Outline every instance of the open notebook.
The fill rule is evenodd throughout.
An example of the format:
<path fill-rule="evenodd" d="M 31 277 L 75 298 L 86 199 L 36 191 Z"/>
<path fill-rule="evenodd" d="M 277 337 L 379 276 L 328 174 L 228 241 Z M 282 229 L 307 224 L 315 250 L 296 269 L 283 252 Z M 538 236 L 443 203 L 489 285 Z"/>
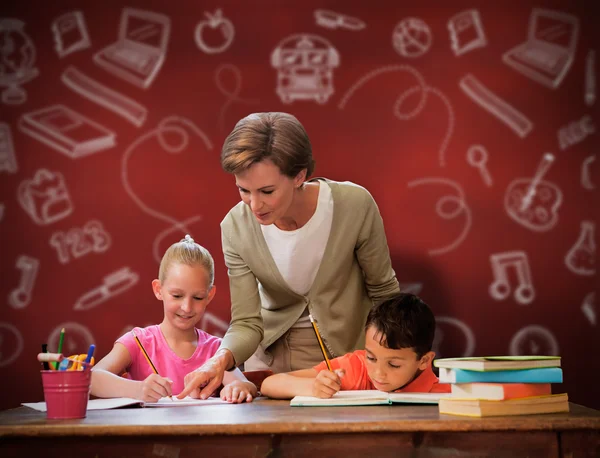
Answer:
<path fill-rule="evenodd" d="M 174 397 L 171 399 L 167 397 L 163 397 L 158 402 L 152 403 L 142 401 L 131 398 L 117 398 L 95 399 L 88 401 L 87 410 L 104 410 L 125 407 L 173 407 L 196 406 L 202 406 L 220 404 L 230 404 L 226 401 L 224 401 L 219 398 L 213 397 L 204 400 L 187 397 L 181 400 Z M 35 403 L 21 403 L 25 406 L 43 412 L 47 410 L 45 401 Z"/>
<path fill-rule="evenodd" d="M 290 403 L 291 406 L 342 406 L 381 405 L 400 404 L 404 403 L 411 404 L 438 404 L 441 398 L 449 397 L 451 393 L 388 393 L 375 390 L 348 390 L 336 393 L 333 397 L 325 399 L 307 396 L 297 396 L 292 399 Z"/>

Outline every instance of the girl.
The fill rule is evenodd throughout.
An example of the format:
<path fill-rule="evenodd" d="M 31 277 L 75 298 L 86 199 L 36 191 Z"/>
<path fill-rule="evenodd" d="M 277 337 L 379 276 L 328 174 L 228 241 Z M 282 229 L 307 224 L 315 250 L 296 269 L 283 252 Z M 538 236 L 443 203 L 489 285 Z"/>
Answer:
<path fill-rule="evenodd" d="M 181 241 L 170 246 L 161 260 L 158 279 L 153 280 L 152 287 L 156 298 L 164 303 L 164 318 L 161 324 L 135 329 L 118 339 L 110 353 L 94 366 L 92 374 L 91 394 L 98 397 L 128 397 L 156 403 L 159 399 L 182 391 L 186 375 L 200 366 L 218 351 L 221 339 L 196 328 L 217 289 L 213 284 L 214 276 L 214 261 L 209 252 L 187 235 Z M 226 372 L 223 380 L 224 386 L 220 393 L 221 399 L 234 403 L 249 402 L 256 396 L 257 388 L 237 369 Z M 138 337 L 158 373 L 154 372 L 138 344 L 133 333 Z M 130 379 L 119 376 L 126 371 Z"/>

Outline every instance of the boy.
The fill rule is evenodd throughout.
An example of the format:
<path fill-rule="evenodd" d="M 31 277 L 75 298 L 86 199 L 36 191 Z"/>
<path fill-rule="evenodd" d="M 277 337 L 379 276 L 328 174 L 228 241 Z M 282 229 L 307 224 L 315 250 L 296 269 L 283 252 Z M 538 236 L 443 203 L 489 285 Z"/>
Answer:
<path fill-rule="evenodd" d="M 365 350 L 358 350 L 330 361 L 333 371 L 328 371 L 325 361 L 312 368 L 273 375 L 264 380 L 261 389 L 262 394 L 274 398 L 286 399 L 299 395 L 329 398 L 341 390 L 364 390 L 375 389 L 388 392 L 450 392 L 450 384 L 440 384 L 432 369 L 432 364 L 435 354 L 431 349 L 435 332 L 435 318 L 427 304 L 413 294 L 401 293 L 372 308 L 367 318 L 365 326 L 366 337 Z"/>

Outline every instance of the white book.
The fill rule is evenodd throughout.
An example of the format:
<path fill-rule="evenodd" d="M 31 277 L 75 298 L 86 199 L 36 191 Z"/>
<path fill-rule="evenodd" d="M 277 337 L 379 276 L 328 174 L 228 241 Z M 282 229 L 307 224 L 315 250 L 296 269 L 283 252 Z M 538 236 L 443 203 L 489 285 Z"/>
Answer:
<path fill-rule="evenodd" d="M 451 393 L 390 393 L 373 390 L 348 390 L 337 392 L 333 397 L 324 399 L 310 396 L 297 396 L 292 399 L 290 403 L 291 406 L 346 406 L 369 405 L 386 405 L 407 403 L 408 404 L 426 404 L 437 405 L 441 398 L 449 397 Z"/>

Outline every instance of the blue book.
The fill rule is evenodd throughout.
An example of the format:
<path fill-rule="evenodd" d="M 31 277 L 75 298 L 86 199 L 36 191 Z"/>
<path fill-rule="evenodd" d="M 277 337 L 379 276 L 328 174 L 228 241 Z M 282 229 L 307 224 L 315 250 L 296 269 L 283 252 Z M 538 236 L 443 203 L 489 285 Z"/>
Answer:
<path fill-rule="evenodd" d="M 439 368 L 439 379 L 440 383 L 470 383 L 477 382 L 500 383 L 562 383 L 563 379 L 562 373 L 562 369 L 558 367 L 552 367 L 548 368 L 525 369 L 519 370 L 498 370 L 485 372 L 460 369 Z"/>

